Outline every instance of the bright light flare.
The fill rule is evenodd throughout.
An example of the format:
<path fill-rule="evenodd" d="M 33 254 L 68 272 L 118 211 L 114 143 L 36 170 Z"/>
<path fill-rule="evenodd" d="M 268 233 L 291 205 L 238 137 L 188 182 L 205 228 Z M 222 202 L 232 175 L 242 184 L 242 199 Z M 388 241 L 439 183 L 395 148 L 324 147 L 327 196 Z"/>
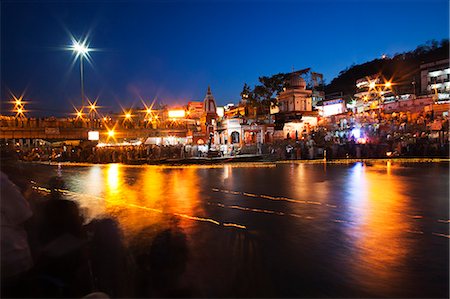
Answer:
<path fill-rule="evenodd" d="M 112 138 L 114 142 L 117 142 L 116 137 L 116 131 L 115 129 L 118 124 L 117 122 L 113 125 L 115 126 L 109 127 L 105 122 L 106 134 L 106 142 L 107 142 Z"/>
<path fill-rule="evenodd" d="M 352 129 L 351 134 L 353 137 L 357 139 L 361 137 L 361 130 L 357 128 L 353 128 L 355 129 Z"/>
<path fill-rule="evenodd" d="M 145 103 L 143 99 L 141 99 L 141 101 L 144 107 L 144 110 L 141 111 L 145 113 L 144 119 L 149 119 L 151 121 L 154 117 L 155 116 L 154 112 L 153 107 L 155 103 L 155 98 L 149 106 Z"/>
<path fill-rule="evenodd" d="M 373 81 L 369 83 L 369 87 L 370 89 L 374 89 L 376 85 L 377 84 Z"/>
<path fill-rule="evenodd" d="M 91 50 L 88 45 L 86 39 L 82 41 L 74 40 L 76 39 L 72 38 L 72 45 L 68 47 L 71 50 L 75 53 L 77 57 L 81 56 L 82 57 L 87 57 L 89 52 L 91 51 Z"/>
<path fill-rule="evenodd" d="M 132 108 L 128 110 L 124 109 L 121 105 L 122 112 L 123 112 L 122 116 L 124 119 L 124 121 L 127 120 L 131 121 L 134 115 L 132 113 Z"/>
<path fill-rule="evenodd" d="M 15 111 L 16 113 L 16 117 L 21 117 L 19 118 L 25 117 L 25 114 L 23 114 L 27 111 L 24 108 L 20 107 Z"/>
<path fill-rule="evenodd" d="M 92 113 L 91 112 L 97 113 L 97 109 L 101 107 L 97 105 L 97 103 L 98 99 L 97 99 L 93 102 L 91 102 L 88 98 L 87 102 L 88 100 L 88 108 L 91 110 L 88 112 Z"/>
<path fill-rule="evenodd" d="M 19 108 L 24 108 L 24 104 L 26 104 L 27 103 L 23 100 L 24 94 L 22 94 L 18 97 L 16 97 L 11 91 L 10 93 L 12 97 L 12 101 L 10 103 L 14 104 L 14 108 L 15 110 Z"/>
<path fill-rule="evenodd" d="M 73 45 L 73 50 L 78 53 L 84 55 L 89 52 L 89 48 L 84 45 L 85 44 L 80 44 L 79 42 L 75 42 Z"/>
<path fill-rule="evenodd" d="M 93 65 L 92 64 L 91 57 L 91 52 L 96 51 L 98 51 L 98 49 L 91 48 L 88 41 L 88 36 L 87 34 L 84 38 L 78 39 L 77 39 L 69 32 L 67 33 L 69 34 L 71 41 L 71 45 L 69 45 L 63 48 L 66 50 L 72 51 L 74 55 L 74 59 L 72 63 L 71 68 L 72 68 L 78 58 L 87 60 L 89 64 Z"/>
<path fill-rule="evenodd" d="M 76 118 L 77 120 L 79 119 L 83 119 L 83 106 L 79 111 L 74 105 L 73 107 L 75 111 Z"/>

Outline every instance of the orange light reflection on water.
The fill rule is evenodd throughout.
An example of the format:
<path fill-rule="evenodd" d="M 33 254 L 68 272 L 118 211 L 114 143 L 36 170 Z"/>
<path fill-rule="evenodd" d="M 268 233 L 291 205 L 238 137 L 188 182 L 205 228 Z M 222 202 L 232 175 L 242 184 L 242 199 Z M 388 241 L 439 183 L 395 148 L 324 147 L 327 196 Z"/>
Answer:
<path fill-rule="evenodd" d="M 196 169 L 163 170 L 151 167 L 147 168 L 136 177 L 134 172 L 127 181 L 126 172 L 133 169 L 117 164 L 110 164 L 105 169 L 107 181 L 104 199 L 105 197 L 106 214 L 110 214 L 114 215 L 121 225 L 126 235 L 132 235 L 140 231 L 144 228 L 152 226 L 161 229 L 172 225 L 175 223 L 183 229 L 193 224 L 194 216 L 202 213 L 198 208 L 199 192 L 198 179 L 195 173 Z M 184 217 L 178 217 L 178 215 L 184 215 Z"/>
<path fill-rule="evenodd" d="M 411 228 L 411 220 L 407 218 L 408 210 L 408 197 L 404 196 L 402 191 L 406 188 L 400 177 L 393 175 L 390 163 L 386 168 L 386 173 L 380 172 L 357 163 L 351 168 L 350 180 L 347 185 L 348 197 L 348 208 L 352 211 L 350 219 L 353 223 L 350 229 L 350 234 L 354 239 L 356 250 L 353 266 L 355 279 L 366 288 L 383 292 L 387 295 L 394 295 L 396 291 L 402 287 L 390 283 L 398 280 L 406 274 L 398 272 L 407 256 L 412 245 L 408 233 Z"/>
<path fill-rule="evenodd" d="M 167 173 L 165 180 L 168 184 L 168 189 L 165 195 L 165 211 L 172 213 L 180 213 L 188 215 L 204 215 L 203 211 L 199 205 L 200 199 L 199 185 L 197 171 L 192 168 L 173 170 L 170 174 Z M 180 225 L 181 227 L 186 228 L 194 223 L 187 218 L 181 218 Z"/>

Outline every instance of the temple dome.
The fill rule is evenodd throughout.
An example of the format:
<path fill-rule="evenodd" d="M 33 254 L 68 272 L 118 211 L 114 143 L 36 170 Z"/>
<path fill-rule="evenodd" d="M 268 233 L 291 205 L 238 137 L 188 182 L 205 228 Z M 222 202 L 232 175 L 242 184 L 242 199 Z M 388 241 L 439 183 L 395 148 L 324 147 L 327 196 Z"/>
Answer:
<path fill-rule="evenodd" d="M 290 88 L 301 89 L 305 89 L 306 87 L 306 83 L 304 79 L 298 75 L 292 75 L 289 82 L 289 86 Z"/>

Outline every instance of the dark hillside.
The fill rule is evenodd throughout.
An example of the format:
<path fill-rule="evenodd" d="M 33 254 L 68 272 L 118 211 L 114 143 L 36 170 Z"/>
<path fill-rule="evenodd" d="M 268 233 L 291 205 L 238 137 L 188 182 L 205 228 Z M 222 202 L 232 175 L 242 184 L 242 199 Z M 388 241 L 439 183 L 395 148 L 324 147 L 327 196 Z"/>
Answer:
<path fill-rule="evenodd" d="M 449 41 L 446 39 L 439 42 L 434 40 L 429 42 L 425 45 L 418 46 L 415 50 L 408 52 L 396 54 L 391 58 L 377 59 L 361 64 L 352 66 L 340 72 L 338 76 L 331 81 L 325 88 L 326 95 L 337 92 L 342 92 L 348 101 L 356 91 L 355 81 L 359 79 L 374 74 L 381 73 L 384 78 L 393 82 L 399 92 L 414 92 L 412 82 L 415 82 L 416 92 L 419 95 L 420 65 L 423 63 L 449 58 Z"/>

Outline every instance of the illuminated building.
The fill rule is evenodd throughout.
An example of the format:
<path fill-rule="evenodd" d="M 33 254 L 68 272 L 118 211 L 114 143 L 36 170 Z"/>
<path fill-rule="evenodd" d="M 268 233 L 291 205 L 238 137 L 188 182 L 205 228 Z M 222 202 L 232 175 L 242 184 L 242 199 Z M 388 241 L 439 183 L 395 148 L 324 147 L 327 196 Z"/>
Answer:
<path fill-rule="evenodd" d="M 243 117 L 236 117 L 232 118 L 224 119 L 215 127 L 214 138 L 215 145 L 249 145 L 261 143 L 271 143 L 273 140 L 274 128 L 274 124 L 258 124 L 254 122 L 248 122 L 248 120 Z"/>
<path fill-rule="evenodd" d="M 335 98 L 337 99 L 332 99 L 326 100 L 322 102 L 322 105 L 318 105 L 317 108 L 319 112 L 319 116 L 326 117 L 339 114 L 344 113 L 347 111 L 345 101 L 341 98 Z"/>
<path fill-rule="evenodd" d="M 289 138 L 295 138 L 301 135 L 303 130 L 309 132 L 310 128 L 317 125 L 317 111 L 313 111 L 312 100 L 312 91 L 307 89 L 305 80 L 300 75 L 304 71 L 299 71 L 297 72 L 292 72 L 287 87 L 278 95 L 278 109 L 272 109 L 270 113 L 275 114 L 275 130 L 278 132 L 274 134 L 279 139 L 285 139 L 289 134 Z"/>
<path fill-rule="evenodd" d="M 191 101 L 187 103 L 187 114 L 188 112 L 187 118 L 195 119 L 199 119 L 202 117 L 203 113 L 203 102 L 199 102 Z"/>
<path fill-rule="evenodd" d="M 282 92 L 280 94 L 278 98 L 279 109 L 279 113 L 289 114 L 290 113 L 303 112 L 312 111 L 312 101 L 311 97 L 312 91 L 306 89 L 306 83 L 304 79 L 294 72 L 291 76 L 288 87 Z"/>
<path fill-rule="evenodd" d="M 398 96 L 391 100 L 387 98 L 382 105 L 382 110 L 383 108 L 384 113 L 403 112 L 416 113 L 420 112 L 432 107 L 434 101 L 431 96 L 426 97 L 415 97 L 409 94 Z"/>
<path fill-rule="evenodd" d="M 356 101 L 355 106 L 355 112 L 360 113 L 364 111 L 372 109 L 379 109 L 378 103 L 386 92 L 378 87 L 382 84 L 382 82 L 380 74 L 376 74 L 367 76 L 356 81 L 356 94 L 353 95 Z"/>
<path fill-rule="evenodd" d="M 450 73 L 449 58 L 441 60 L 427 63 L 420 65 L 421 93 L 428 95 L 433 94 L 436 98 L 436 100 L 443 101 L 450 101 Z"/>
<path fill-rule="evenodd" d="M 201 132 L 193 132 L 193 142 L 196 144 L 205 144 L 210 142 L 213 144 L 214 127 L 218 118 L 217 111 L 217 106 L 215 102 L 214 96 L 213 96 L 209 85 L 207 91 L 207 92 L 203 102 L 203 113 L 200 119 L 200 124 Z"/>

